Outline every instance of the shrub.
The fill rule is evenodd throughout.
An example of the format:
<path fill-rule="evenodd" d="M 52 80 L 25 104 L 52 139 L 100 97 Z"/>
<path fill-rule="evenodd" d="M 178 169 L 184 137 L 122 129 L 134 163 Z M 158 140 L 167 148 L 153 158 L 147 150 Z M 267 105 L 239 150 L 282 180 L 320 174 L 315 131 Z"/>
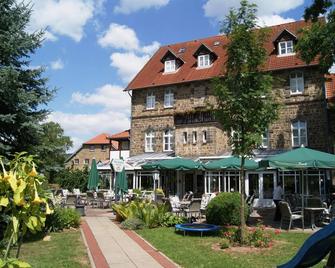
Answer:
<path fill-rule="evenodd" d="M 60 231 L 64 229 L 75 228 L 79 227 L 80 223 L 80 215 L 75 209 L 71 208 L 65 208 L 57 207 L 54 209 L 54 213 L 48 216 L 46 222 L 46 231 Z"/>
<path fill-rule="evenodd" d="M 72 170 L 70 169 L 66 169 L 62 171 L 57 174 L 56 181 L 59 185 L 62 188 L 67 189 L 71 191 L 75 188 L 79 188 L 81 192 L 85 192 L 87 190 L 87 186 L 88 176 L 89 175 L 87 167 L 86 167 L 82 170 L 76 169 Z"/>
<path fill-rule="evenodd" d="M 121 223 L 121 228 L 126 229 L 135 230 L 144 228 L 144 224 L 145 225 L 143 221 L 139 219 L 135 218 L 131 218 L 127 219 Z"/>
<path fill-rule="evenodd" d="M 175 226 L 177 224 L 181 224 L 186 222 L 188 220 L 184 217 L 181 217 L 174 214 L 170 212 L 166 212 L 163 217 L 161 222 L 161 226 L 168 227 Z"/>
<path fill-rule="evenodd" d="M 207 207 L 206 212 L 206 218 L 207 222 L 211 224 L 222 225 L 240 225 L 240 209 L 241 205 L 240 198 L 240 194 L 236 192 L 232 193 L 224 192 L 226 193 L 221 193 L 217 196 L 211 200 Z M 248 213 L 248 208 L 245 203 L 245 215 L 247 219 Z"/>
<path fill-rule="evenodd" d="M 230 240 L 226 238 L 222 238 L 224 239 L 221 239 L 220 243 L 218 244 L 220 244 L 220 248 L 223 249 L 229 248 L 230 246 Z"/>

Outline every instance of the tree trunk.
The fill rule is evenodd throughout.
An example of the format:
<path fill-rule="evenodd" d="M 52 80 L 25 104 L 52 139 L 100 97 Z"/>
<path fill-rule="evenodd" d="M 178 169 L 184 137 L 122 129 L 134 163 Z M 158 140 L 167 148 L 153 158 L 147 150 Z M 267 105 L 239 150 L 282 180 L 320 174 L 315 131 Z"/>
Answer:
<path fill-rule="evenodd" d="M 245 162 L 245 156 L 241 156 L 240 178 L 241 186 L 241 200 L 240 219 L 240 223 L 241 221 L 240 228 L 240 238 L 241 244 L 244 244 L 246 240 L 246 230 L 245 211 L 245 172 L 244 168 Z"/>

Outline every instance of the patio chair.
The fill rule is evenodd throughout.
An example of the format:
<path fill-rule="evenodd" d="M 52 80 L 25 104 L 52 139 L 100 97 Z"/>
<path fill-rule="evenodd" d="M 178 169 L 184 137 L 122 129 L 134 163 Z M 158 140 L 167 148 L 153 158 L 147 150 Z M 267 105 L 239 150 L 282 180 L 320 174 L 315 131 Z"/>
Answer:
<path fill-rule="evenodd" d="M 169 199 L 170 204 L 172 209 L 172 213 L 179 215 L 180 211 L 181 211 L 180 208 L 180 201 L 178 196 L 170 196 Z"/>
<path fill-rule="evenodd" d="M 201 198 L 200 210 L 201 216 L 206 214 L 205 213 L 206 209 L 211 199 L 215 197 L 215 194 L 205 193 L 204 193 Z"/>
<path fill-rule="evenodd" d="M 81 193 L 79 188 L 74 188 L 73 190 L 73 194 L 78 195 L 82 194 Z"/>
<path fill-rule="evenodd" d="M 193 198 L 191 201 L 190 206 L 189 204 L 188 208 L 184 209 L 185 216 L 189 219 L 194 217 L 195 218 L 200 218 L 201 213 L 200 211 L 201 203 L 201 199 L 199 198 Z"/>
<path fill-rule="evenodd" d="M 289 204 L 286 202 L 282 201 L 279 203 L 280 213 L 281 211 L 281 216 L 280 229 L 282 228 L 283 222 L 287 222 L 289 223 L 288 228 L 288 230 L 290 230 L 292 225 L 292 222 L 296 220 L 301 220 L 302 222 L 302 227 L 304 230 L 304 224 L 303 217 L 301 211 L 297 212 L 299 211 L 293 213 L 290 208 Z"/>
<path fill-rule="evenodd" d="M 93 208 L 98 205 L 97 200 L 95 197 L 93 192 L 92 191 L 88 191 L 87 194 L 86 200 L 86 204 L 91 206 Z"/>
<path fill-rule="evenodd" d="M 74 208 L 76 206 L 77 202 L 77 196 L 72 194 L 67 194 L 66 199 L 66 201 L 65 206 L 69 208 L 69 207 Z"/>
<path fill-rule="evenodd" d="M 108 199 L 105 198 L 105 196 L 104 192 L 99 192 L 101 191 L 97 192 L 97 198 L 96 202 L 98 203 L 100 208 L 104 208 L 109 207 L 109 203 L 110 203 Z"/>

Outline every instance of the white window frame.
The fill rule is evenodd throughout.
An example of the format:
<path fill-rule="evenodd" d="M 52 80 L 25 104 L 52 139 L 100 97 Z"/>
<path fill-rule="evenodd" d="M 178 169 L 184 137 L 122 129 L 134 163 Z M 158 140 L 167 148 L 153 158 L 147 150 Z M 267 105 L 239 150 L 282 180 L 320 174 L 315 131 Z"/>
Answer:
<path fill-rule="evenodd" d="M 89 162 L 90 159 L 84 159 L 83 162 L 85 165 L 89 165 L 90 160 Z M 86 161 L 87 160 L 89 161 Z"/>
<path fill-rule="evenodd" d="M 155 96 L 153 92 L 149 92 L 147 95 L 146 100 L 146 108 L 147 110 L 151 110 L 155 109 Z"/>
<path fill-rule="evenodd" d="M 208 142 L 208 134 L 207 130 L 203 130 L 202 133 L 202 143 L 205 144 Z"/>
<path fill-rule="evenodd" d="M 278 43 L 278 51 L 280 56 L 288 55 L 292 55 L 295 54 L 294 51 L 294 47 L 293 40 L 288 40 L 286 41 L 282 41 Z M 292 50 L 289 52 L 287 51 Z M 284 45 L 283 47 L 281 46 Z M 283 49 L 284 51 L 281 50 Z"/>
<path fill-rule="evenodd" d="M 163 151 L 172 151 L 173 146 L 172 142 L 173 144 L 173 134 L 171 130 L 172 129 L 168 129 L 163 132 Z"/>
<path fill-rule="evenodd" d="M 292 147 L 299 147 L 303 145 L 304 146 L 308 146 L 308 139 L 307 126 L 307 122 L 305 121 L 295 121 L 291 123 L 292 144 Z M 298 131 L 298 135 L 296 135 L 295 137 L 294 132 L 296 130 Z M 298 143 L 295 143 L 295 138 L 298 139 Z M 305 131 L 305 135 L 303 136 L 304 135 L 300 132 Z M 306 142 L 304 144 L 302 141 L 304 138 Z"/>
<path fill-rule="evenodd" d="M 166 60 L 164 63 L 164 73 L 168 73 L 175 72 L 176 70 L 176 60 Z"/>
<path fill-rule="evenodd" d="M 169 108 L 173 107 L 174 103 L 174 94 L 172 90 L 173 89 L 166 89 L 164 93 L 164 108 Z"/>
<path fill-rule="evenodd" d="M 301 71 L 296 71 L 291 73 L 290 74 L 290 93 L 291 95 L 295 95 L 302 94 L 304 91 L 304 73 Z"/>
<path fill-rule="evenodd" d="M 74 163 L 75 165 L 79 165 L 80 161 L 77 157 L 75 160 L 74 158 Z"/>
<path fill-rule="evenodd" d="M 183 144 L 187 144 L 188 140 L 188 134 L 186 131 L 182 133 L 183 137 L 182 135 L 183 140 Z"/>
<path fill-rule="evenodd" d="M 95 150 L 95 145 L 89 145 L 89 150 L 90 152 L 94 152 Z"/>
<path fill-rule="evenodd" d="M 198 68 L 206 68 L 210 67 L 211 64 L 210 59 L 210 55 L 208 54 L 198 55 L 198 60 L 197 64 Z"/>
<path fill-rule="evenodd" d="M 192 143 L 195 144 L 197 143 L 197 131 L 192 131 Z"/>
<path fill-rule="evenodd" d="M 269 144 L 269 132 L 267 128 L 261 136 L 262 140 L 261 144 L 261 148 L 268 148 Z M 264 135 L 265 134 L 267 135 Z"/>
<path fill-rule="evenodd" d="M 154 152 L 154 140 L 155 136 L 153 131 L 149 131 L 145 133 L 145 152 Z"/>

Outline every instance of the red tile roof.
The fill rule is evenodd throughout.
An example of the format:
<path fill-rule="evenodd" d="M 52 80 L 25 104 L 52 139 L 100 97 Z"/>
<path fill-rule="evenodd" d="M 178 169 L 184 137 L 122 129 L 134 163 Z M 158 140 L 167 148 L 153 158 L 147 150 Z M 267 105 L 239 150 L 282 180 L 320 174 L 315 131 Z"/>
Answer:
<path fill-rule="evenodd" d="M 201 80 L 206 80 L 214 77 L 223 75 L 223 66 L 227 59 L 225 50 L 223 46 L 228 43 L 228 38 L 224 35 L 211 36 L 212 37 L 180 43 L 164 46 L 157 51 L 142 69 L 128 85 L 126 90 L 131 90 L 166 85 Z M 297 55 L 278 57 L 275 51 L 275 47 L 274 42 L 281 33 L 286 30 L 299 37 L 298 31 L 303 28 L 311 24 L 304 21 L 298 21 L 269 27 L 269 38 L 265 46 L 269 56 L 265 65 L 265 69 L 270 71 L 275 70 L 286 69 L 307 66 Z M 210 68 L 201 69 L 197 69 L 196 59 L 193 55 L 202 44 L 211 49 L 218 57 L 213 63 Z M 164 64 L 160 61 L 169 49 L 185 62 L 175 73 L 164 74 Z M 319 63 L 315 60 L 309 65 L 315 65 Z M 220 45 L 214 45 L 215 42 L 220 42 Z M 182 48 L 186 51 L 179 53 Z"/>
<path fill-rule="evenodd" d="M 100 134 L 87 141 L 84 143 L 82 144 L 87 145 L 100 144 L 109 145 L 109 141 L 108 137 L 110 137 L 110 135 L 106 133 L 101 133 L 103 134 Z M 112 145 L 114 148 L 114 149 L 118 150 L 118 142 L 116 141 L 112 141 Z"/>
<path fill-rule="evenodd" d="M 119 133 L 113 134 L 110 138 L 113 140 L 122 140 L 129 139 L 130 137 L 130 130 L 126 130 L 124 131 Z"/>
<path fill-rule="evenodd" d="M 331 101 L 334 101 L 335 103 L 335 74 L 330 74 L 325 77 L 326 79 L 325 85 L 326 89 L 326 98 Z"/>

